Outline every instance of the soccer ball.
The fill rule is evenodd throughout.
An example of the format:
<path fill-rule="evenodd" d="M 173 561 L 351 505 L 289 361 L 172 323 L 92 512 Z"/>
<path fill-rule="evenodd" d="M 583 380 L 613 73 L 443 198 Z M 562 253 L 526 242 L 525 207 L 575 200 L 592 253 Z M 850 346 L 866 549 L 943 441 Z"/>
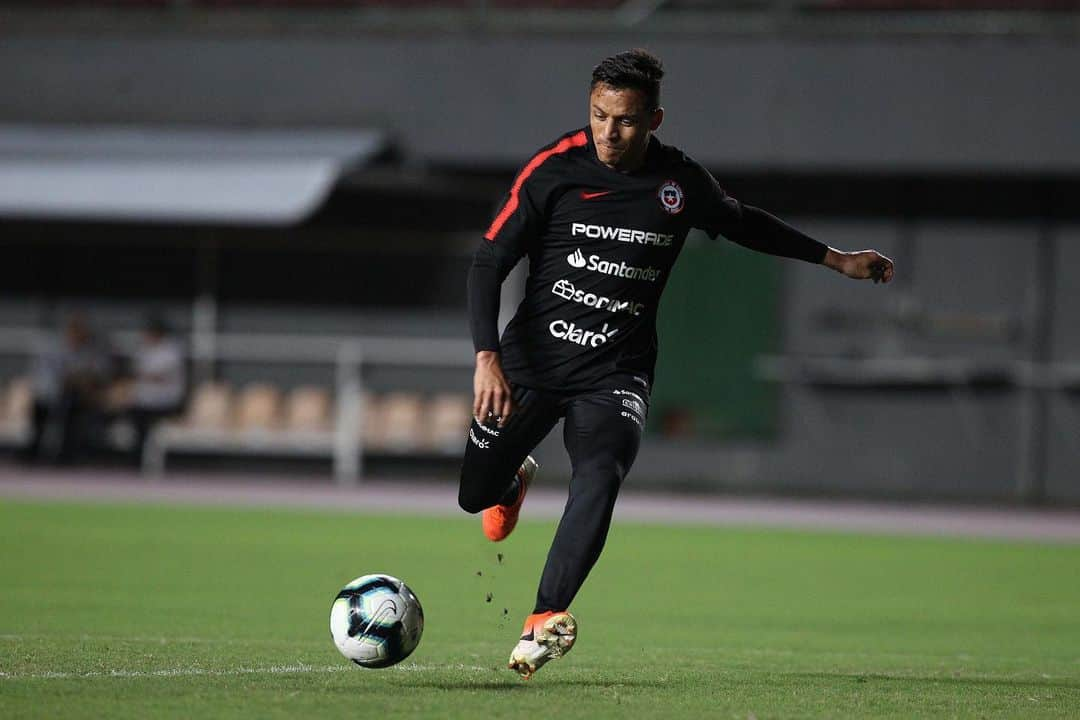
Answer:
<path fill-rule="evenodd" d="M 424 620 L 422 607 L 417 597 L 403 581 L 389 575 L 373 574 L 360 577 L 347 584 L 337 595 L 332 605 L 330 615 L 330 632 L 337 648 L 345 657 L 362 666 L 370 668 L 383 668 L 396 664 L 410 655 L 418 645 L 423 631 Z"/>

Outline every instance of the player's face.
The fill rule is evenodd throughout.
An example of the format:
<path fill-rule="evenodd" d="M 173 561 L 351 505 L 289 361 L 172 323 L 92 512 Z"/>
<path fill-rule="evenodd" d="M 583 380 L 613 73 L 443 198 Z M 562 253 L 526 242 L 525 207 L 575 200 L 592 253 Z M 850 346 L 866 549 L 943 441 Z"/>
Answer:
<path fill-rule="evenodd" d="M 663 109 L 648 110 L 644 92 L 634 89 L 619 89 L 600 83 L 590 92 L 590 123 L 598 159 L 604 164 L 614 169 L 625 172 L 634 170 L 642 164 L 651 132 L 658 128 L 663 118 Z"/>

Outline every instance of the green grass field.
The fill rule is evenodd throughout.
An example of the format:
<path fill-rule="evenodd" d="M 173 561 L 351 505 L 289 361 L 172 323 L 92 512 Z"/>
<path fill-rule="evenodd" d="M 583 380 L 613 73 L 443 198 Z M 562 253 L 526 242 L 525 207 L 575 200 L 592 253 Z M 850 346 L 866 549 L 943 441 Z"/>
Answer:
<path fill-rule="evenodd" d="M 647 526 L 616 522 L 603 558 L 573 607 L 582 628 L 574 652 L 525 683 L 503 667 L 533 597 L 554 522 L 524 523 L 510 540 L 497 546 L 483 541 L 475 519 L 428 519 L 307 512 L 142 506 L 66 505 L 17 502 L 0 504 L 0 717 L 236 717 L 749 718 L 1080 717 L 1080 546 L 732 529 Z M 427 631 L 416 653 L 396 669 L 360 670 L 340 657 L 328 637 L 327 618 L 332 598 L 343 583 L 368 572 L 390 572 L 408 581 L 424 603 Z"/>

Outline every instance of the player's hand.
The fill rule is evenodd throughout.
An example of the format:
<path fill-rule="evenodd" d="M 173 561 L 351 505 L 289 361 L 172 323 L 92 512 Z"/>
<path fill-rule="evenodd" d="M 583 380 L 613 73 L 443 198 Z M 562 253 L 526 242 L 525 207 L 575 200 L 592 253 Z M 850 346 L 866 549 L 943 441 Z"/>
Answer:
<path fill-rule="evenodd" d="M 482 351 L 477 354 L 474 378 L 474 417 L 478 423 L 503 427 L 514 411 L 512 391 L 503 373 L 498 353 L 491 351 Z"/>
<path fill-rule="evenodd" d="M 887 283 L 892 280 L 894 272 L 892 260 L 874 250 L 866 250 L 851 252 L 841 252 L 830 248 L 827 253 L 823 264 L 853 279 L 871 279 L 876 283 Z"/>

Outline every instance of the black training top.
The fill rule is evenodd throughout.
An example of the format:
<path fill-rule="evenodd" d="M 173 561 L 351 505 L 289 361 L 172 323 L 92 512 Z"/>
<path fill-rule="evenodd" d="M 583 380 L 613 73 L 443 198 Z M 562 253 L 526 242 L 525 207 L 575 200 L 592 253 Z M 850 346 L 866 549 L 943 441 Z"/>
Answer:
<path fill-rule="evenodd" d="M 719 235 L 756 250 L 820 264 L 828 248 L 761 210 L 742 204 L 727 195 L 704 168 L 677 149 L 651 137 L 642 168 L 625 174 L 598 161 L 589 127 L 566 134 L 537 153 L 524 165 L 476 253 L 469 277 L 469 310 L 475 349 L 500 351 L 503 370 L 511 383 L 539 389 L 573 392 L 603 388 L 617 382 L 634 382 L 651 389 L 657 351 L 656 320 L 659 299 L 690 228 L 699 228 L 715 239 Z M 513 266 L 527 253 L 531 264 L 524 298 L 499 342 L 497 331 L 500 285 Z"/>

